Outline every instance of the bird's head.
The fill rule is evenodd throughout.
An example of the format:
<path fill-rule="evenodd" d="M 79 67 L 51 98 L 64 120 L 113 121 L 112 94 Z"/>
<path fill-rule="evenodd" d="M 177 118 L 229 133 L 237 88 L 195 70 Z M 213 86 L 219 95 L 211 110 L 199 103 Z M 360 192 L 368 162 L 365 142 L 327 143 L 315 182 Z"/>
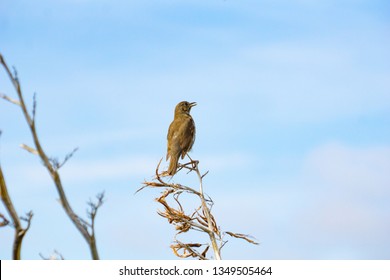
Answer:
<path fill-rule="evenodd" d="M 175 109 L 175 114 L 183 114 L 181 113 L 189 114 L 192 107 L 196 106 L 198 104 L 195 102 L 191 102 L 183 101 L 179 103 L 178 103 Z"/>

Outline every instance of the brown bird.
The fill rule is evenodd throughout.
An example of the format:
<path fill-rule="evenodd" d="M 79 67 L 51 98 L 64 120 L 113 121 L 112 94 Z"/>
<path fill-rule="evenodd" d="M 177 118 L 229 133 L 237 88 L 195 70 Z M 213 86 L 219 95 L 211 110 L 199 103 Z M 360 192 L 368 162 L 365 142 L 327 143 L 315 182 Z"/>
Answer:
<path fill-rule="evenodd" d="M 194 102 L 190 103 L 186 101 L 182 101 L 175 106 L 174 119 L 169 127 L 167 138 L 168 141 L 167 146 L 167 151 L 166 160 L 170 159 L 170 162 L 168 170 L 168 175 L 172 176 L 176 173 L 178 164 L 179 157 L 184 158 L 186 154 L 190 151 L 194 143 L 195 139 L 195 124 L 190 114 L 191 107 L 198 105 Z"/>

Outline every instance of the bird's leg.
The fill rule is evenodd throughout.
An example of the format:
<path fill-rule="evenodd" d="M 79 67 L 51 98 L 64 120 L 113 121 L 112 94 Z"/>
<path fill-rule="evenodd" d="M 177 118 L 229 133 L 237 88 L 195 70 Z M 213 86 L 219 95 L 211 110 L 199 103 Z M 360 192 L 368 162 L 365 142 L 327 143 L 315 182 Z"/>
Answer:
<path fill-rule="evenodd" d="M 183 169 L 185 169 L 183 168 L 190 170 L 187 173 L 187 174 L 192 171 L 194 170 L 192 166 L 188 166 L 192 164 L 192 162 L 187 162 L 189 163 L 183 163 L 185 164 L 178 163 L 178 167 L 177 172 L 178 172 Z"/>
<path fill-rule="evenodd" d="M 188 153 L 186 154 L 190 160 L 190 164 L 191 164 L 193 169 L 195 169 L 197 166 L 199 162 L 198 160 L 194 160 L 190 157 Z"/>
<path fill-rule="evenodd" d="M 178 162 L 178 167 L 177 172 L 184 168 L 189 170 L 188 173 L 192 171 L 196 170 L 198 162 L 199 162 L 198 160 L 194 160 L 187 154 L 186 154 L 190 160 L 189 162 L 183 164 L 179 163 Z"/>

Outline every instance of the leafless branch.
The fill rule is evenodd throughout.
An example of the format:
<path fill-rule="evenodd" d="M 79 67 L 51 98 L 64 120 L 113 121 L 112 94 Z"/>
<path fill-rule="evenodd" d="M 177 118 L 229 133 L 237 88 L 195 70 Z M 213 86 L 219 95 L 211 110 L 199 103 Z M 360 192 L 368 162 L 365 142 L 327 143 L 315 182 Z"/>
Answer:
<path fill-rule="evenodd" d="M 67 154 L 62 162 L 61 162 L 56 158 L 50 157 L 49 160 L 50 162 L 56 170 L 60 169 L 66 163 L 78 150 L 78 148 L 74 148 L 73 151 Z"/>
<path fill-rule="evenodd" d="M 8 192 L 4 176 L 0 164 L 0 197 L 12 220 L 15 230 L 13 248 L 13 259 L 17 260 L 21 260 L 21 252 L 22 242 L 25 235 L 30 227 L 33 214 L 31 211 L 27 214 L 25 218 L 21 218 L 27 222 L 27 227 L 25 228 L 22 227 L 20 219 L 16 211 Z M 2 214 L 1 216 L 4 218 L 4 223 L 9 221 L 7 221 Z"/>
<path fill-rule="evenodd" d="M 89 232 L 85 222 L 75 213 L 69 203 L 63 187 L 60 175 L 57 170 L 75 153 L 76 149 L 66 157 L 64 161 L 61 163 L 54 161 L 49 157 L 47 155 L 42 147 L 37 134 L 35 118 L 37 103 L 34 94 L 33 103 L 32 117 L 29 113 L 25 103 L 20 84 L 16 69 L 14 69 L 14 73 L 11 72 L 1 53 L 0 55 L 0 63 L 3 67 L 8 75 L 16 91 L 19 100 L 16 102 L 12 102 L 20 107 L 22 111 L 31 132 L 35 148 L 24 145 L 22 147 L 31 153 L 36 154 L 40 157 L 44 165 L 48 171 L 55 185 L 57 191 L 59 195 L 61 204 L 70 219 L 89 245 L 91 255 L 93 259 L 99 259 L 94 232 L 94 227 L 91 228 L 91 233 Z M 2 97 L 8 101 L 12 100 L 16 100 Z"/>
<path fill-rule="evenodd" d="M 20 105 L 19 101 L 13 99 L 2 93 L 0 93 L 0 98 L 1 98 L 7 101 L 16 105 L 20 106 Z"/>
<path fill-rule="evenodd" d="M 0 213 L 0 220 L 1 218 L 0 223 L 0 227 L 3 227 L 8 225 L 9 223 L 9 222 L 4 215 Z"/>
<path fill-rule="evenodd" d="M 29 152 L 35 155 L 36 155 L 40 156 L 39 155 L 38 151 L 31 147 L 25 144 L 21 144 L 20 146 L 23 150 L 24 149 Z"/>
<path fill-rule="evenodd" d="M 94 235 L 95 229 L 95 218 L 97 214 L 99 208 L 103 205 L 104 201 L 104 192 L 103 192 L 96 195 L 97 201 L 98 202 L 93 202 L 91 199 L 88 203 L 90 209 L 86 211 L 91 222 L 90 223 L 91 235 Z"/>
<path fill-rule="evenodd" d="M 69 159 L 73 157 L 74 154 L 78 151 L 78 147 L 74 148 L 72 152 L 68 153 L 65 157 L 63 161 L 58 167 L 58 169 L 62 167 Z"/>
<path fill-rule="evenodd" d="M 29 230 L 30 226 L 31 226 L 31 222 L 33 217 L 33 213 L 34 212 L 30 211 L 28 212 L 27 212 L 25 217 L 20 217 L 20 219 L 26 222 L 27 222 L 26 231 Z"/>
<path fill-rule="evenodd" d="M 33 105 L 32 114 L 32 118 L 33 126 L 35 126 L 35 119 L 36 111 L 37 103 L 36 98 L 36 94 L 34 91 L 33 98 Z"/>

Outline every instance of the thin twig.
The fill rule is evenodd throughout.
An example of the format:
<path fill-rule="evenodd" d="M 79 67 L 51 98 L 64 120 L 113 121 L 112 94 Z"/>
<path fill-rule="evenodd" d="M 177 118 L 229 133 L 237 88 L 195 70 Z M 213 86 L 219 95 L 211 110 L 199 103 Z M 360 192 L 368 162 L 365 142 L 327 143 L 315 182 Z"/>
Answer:
<path fill-rule="evenodd" d="M 39 157 L 39 155 L 38 151 L 31 147 L 25 144 L 21 144 L 20 147 L 25 150 L 35 155 L 38 155 Z"/>
<path fill-rule="evenodd" d="M 11 98 L 4 94 L 0 93 L 0 98 L 1 98 L 7 101 L 16 105 L 20 106 L 20 102 Z"/>
<path fill-rule="evenodd" d="M 0 219 L 1 219 L 0 223 L 0 227 L 3 227 L 8 225 L 9 223 L 9 222 L 6 217 L 2 214 L 0 212 Z"/>

